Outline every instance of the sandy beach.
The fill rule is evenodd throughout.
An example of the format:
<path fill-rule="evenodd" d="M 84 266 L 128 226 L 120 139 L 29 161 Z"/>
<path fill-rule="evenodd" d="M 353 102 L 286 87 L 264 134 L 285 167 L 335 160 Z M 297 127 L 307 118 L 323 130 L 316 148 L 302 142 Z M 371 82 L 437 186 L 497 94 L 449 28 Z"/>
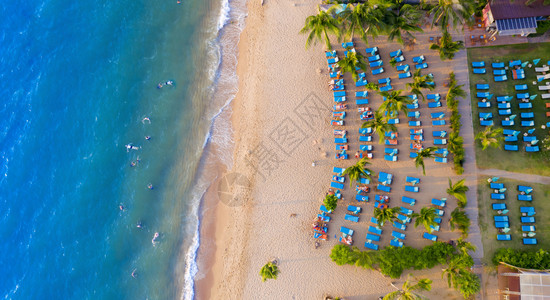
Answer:
<path fill-rule="evenodd" d="M 442 280 L 440 266 L 430 270 L 405 272 L 400 280 L 393 280 L 377 272 L 350 266 L 338 266 L 329 259 L 330 250 L 337 242 L 340 225 L 355 229 L 354 245 L 364 250 L 365 237 L 373 212 L 373 202 L 358 204 L 363 210 L 358 224 L 343 220 L 347 204 L 356 204 L 354 191 L 347 182 L 343 192 L 344 200 L 340 201 L 329 227 L 329 240 L 315 250 L 311 225 L 331 181 L 333 166 L 346 167 L 356 163 L 356 158 L 344 161 L 336 160 L 331 125 L 332 93 L 328 89 L 327 65 L 323 45 L 319 44 L 306 51 L 304 47 L 306 36 L 298 34 L 307 16 L 317 13 L 317 1 L 266 1 L 263 6 L 261 1 L 249 1 L 246 27 L 241 36 L 238 61 L 239 91 L 233 105 L 233 123 L 235 134 L 234 167 L 213 184 L 205 198 L 205 205 L 210 208 L 203 213 L 202 236 L 199 264 L 204 275 L 196 280 L 196 299 L 321 299 L 324 294 L 350 299 L 376 299 L 394 290 L 392 282 L 399 287 L 409 273 L 434 280 L 432 291 L 426 295 L 432 298 L 461 299 L 460 295 Z M 449 176 L 454 182 L 463 178 L 474 182 L 475 176 L 467 165 L 465 175 L 458 176 L 451 170 L 452 163 L 438 164 L 431 160 L 426 162 L 426 177 L 409 157 L 408 118 L 402 115 L 399 126 L 399 162 L 383 161 L 384 144 L 377 144 L 377 135 L 373 136 L 374 155 L 369 168 L 376 172 L 384 171 L 394 175 L 390 206 L 406 206 L 400 200 L 404 194 L 418 200 L 412 209 L 417 213 L 434 198 L 449 198 L 438 237 L 440 241 L 457 239 L 460 233 L 450 230 L 448 223 L 450 213 L 457 205 L 446 193 Z M 461 84 L 468 86 L 466 56 L 463 50 L 452 62 L 442 62 L 437 54 L 429 49 L 428 38 L 439 34 L 425 27 L 426 32 L 416 35 L 417 43 L 414 49 L 406 50 L 401 44 L 387 42 L 385 36 L 369 42 L 369 46 L 378 46 L 387 72 L 374 77 L 367 67 L 368 82 L 391 76 L 394 89 L 407 90 L 405 86 L 411 79 L 398 80 L 395 68 L 389 65 L 389 51 L 404 49 L 407 64 L 412 64 L 412 57 L 423 54 L 429 66 L 425 73 L 434 73 L 437 88 L 433 93 L 444 93 L 449 73 L 454 70 Z M 431 128 L 430 112 L 446 112 L 447 125 L 450 114 L 443 100 L 443 107 L 436 110 L 428 109 L 426 103 L 419 102 L 426 146 L 433 146 L 432 130 L 450 130 L 449 126 Z M 349 131 L 350 153 L 354 153 L 359 146 L 357 129 L 362 125 L 352 96 L 344 129 Z M 258 273 L 262 265 L 273 258 L 279 262 L 280 278 L 263 283 Z M 420 237 L 425 230 L 409 225 L 405 245 L 419 248 L 432 243 Z M 421 178 L 420 193 L 406 194 L 404 189 L 406 175 Z M 389 245 L 393 228 L 386 223 L 379 245 L 383 247 Z M 361 89 L 354 86 L 351 75 L 345 74 L 346 90 L 350 94 Z M 380 95 L 369 96 L 370 106 L 376 110 L 382 101 Z M 464 100 L 461 112 L 471 125 L 471 116 L 464 115 L 469 107 L 468 101 Z M 474 244 L 480 233 L 473 228 L 469 238 Z M 356 49 L 364 52 L 365 44 L 357 41 Z M 338 53 L 342 57 L 342 48 L 333 41 Z M 377 193 L 372 185 L 371 198 Z M 478 213 L 474 208 L 469 213 Z"/>

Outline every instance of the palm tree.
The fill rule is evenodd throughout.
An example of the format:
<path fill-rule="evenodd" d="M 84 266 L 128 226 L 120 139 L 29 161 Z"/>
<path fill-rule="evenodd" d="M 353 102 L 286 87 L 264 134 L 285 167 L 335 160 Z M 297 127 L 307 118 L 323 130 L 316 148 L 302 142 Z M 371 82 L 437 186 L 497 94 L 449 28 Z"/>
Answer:
<path fill-rule="evenodd" d="M 344 175 L 348 175 L 350 179 L 350 186 L 352 186 L 354 182 L 358 181 L 362 176 L 371 180 L 371 177 L 372 171 L 364 167 L 366 165 L 371 163 L 367 162 L 367 157 L 363 158 L 354 165 L 349 167 L 345 169 L 343 173 Z"/>
<path fill-rule="evenodd" d="M 418 213 L 413 213 L 410 218 L 416 218 L 414 228 L 418 227 L 419 225 L 423 225 L 430 234 L 433 230 L 431 226 L 437 226 L 437 222 L 436 224 L 435 220 L 437 218 L 436 209 L 431 207 L 423 207 L 418 215 Z"/>
<path fill-rule="evenodd" d="M 466 93 L 462 87 L 464 86 L 462 85 L 457 85 L 457 83 L 454 72 L 449 73 L 449 89 L 446 96 L 447 103 L 449 107 L 451 107 L 458 104 L 458 102 L 454 100 L 459 97 L 465 98 L 466 94 Z"/>
<path fill-rule="evenodd" d="M 467 202 L 466 193 L 469 189 L 468 187 L 464 185 L 465 181 L 465 179 L 460 180 L 455 184 L 453 185 L 451 180 L 449 177 L 449 188 L 446 190 L 447 194 L 456 198 L 459 207 L 463 208 L 466 206 Z"/>
<path fill-rule="evenodd" d="M 374 216 L 377 220 L 378 224 L 380 227 L 384 225 L 386 221 L 387 222 L 391 222 L 397 219 L 397 218 L 396 214 L 401 210 L 400 207 L 395 207 L 391 208 L 385 208 L 381 209 L 377 208 L 374 208 Z"/>
<path fill-rule="evenodd" d="M 403 37 L 402 32 L 413 38 L 415 37 L 410 32 L 424 32 L 418 25 L 420 21 L 422 15 L 416 6 L 405 4 L 396 12 L 390 10 L 386 10 L 385 13 L 384 23 L 387 24 L 386 30 L 388 35 L 388 40 L 391 41 L 396 40 L 401 43 L 403 43 Z"/>
<path fill-rule="evenodd" d="M 430 46 L 430 49 L 439 51 L 440 59 L 443 60 L 449 59 L 452 60 L 457 52 L 464 48 L 464 41 L 453 41 L 452 37 L 447 30 L 443 34 L 439 44 L 432 43 Z"/>
<path fill-rule="evenodd" d="M 449 262 L 448 267 L 442 270 L 442 278 L 447 277 L 448 286 L 450 287 L 454 284 L 455 288 L 456 286 L 457 279 L 467 273 L 470 266 L 471 257 L 467 255 L 454 255 Z"/>
<path fill-rule="evenodd" d="M 366 70 L 366 65 L 364 61 L 364 57 L 358 52 L 348 51 L 347 56 L 337 62 L 338 65 L 341 69 L 342 74 L 347 72 L 351 73 L 354 80 L 357 81 L 358 77 L 358 73 L 357 68 L 364 70 Z"/>
<path fill-rule="evenodd" d="M 435 157 L 435 153 L 433 153 L 439 149 L 438 147 L 429 147 L 419 151 L 415 159 L 415 166 L 417 169 L 420 165 L 421 166 L 423 171 L 423 175 L 427 175 L 425 173 L 425 166 L 424 159 L 426 158 L 430 158 Z"/>
<path fill-rule="evenodd" d="M 451 217 L 449 220 L 449 222 L 451 230 L 458 229 L 462 232 L 463 236 L 467 236 L 470 224 L 470 220 L 469 218 L 463 210 L 458 207 L 451 212 Z"/>
<path fill-rule="evenodd" d="M 361 128 L 372 128 L 373 132 L 378 132 L 379 137 L 379 141 L 380 145 L 383 142 L 384 138 L 386 132 L 393 131 L 397 131 L 396 125 L 392 124 L 388 124 L 388 118 L 384 117 L 380 111 L 376 111 L 375 110 L 373 119 L 367 121 L 362 124 Z"/>
<path fill-rule="evenodd" d="M 268 279 L 277 279 L 277 278 L 279 271 L 277 266 L 275 262 L 268 262 L 261 268 L 260 273 L 263 282 L 264 282 Z"/>
<path fill-rule="evenodd" d="M 421 89 L 425 89 L 434 90 L 436 86 L 432 83 L 434 82 L 432 77 L 427 75 L 422 76 L 421 71 L 421 69 L 419 69 L 414 72 L 413 77 L 413 82 L 405 84 L 411 89 L 411 93 L 415 94 L 425 100 L 425 96 L 422 94 Z"/>
<path fill-rule="evenodd" d="M 397 290 L 388 294 L 384 296 L 383 300 L 392 300 L 397 299 L 404 300 L 408 300 L 425 299 L 417 292 L 426 291 L 431 291 L 431 286 L 432 280 L 428 279 L 420 279 L 416 284 L 412 284 L 410 280 L 410 273 L 408 277 L 403 284 L 402 289 L 398 289 L 398 288 L 394 286 Z"/>
<path fill-rule="evenodd" d="M 429 13 L 433 15 L 432 28 L 435 24 L 439 23 L 441 28 L 445 31 L 451 20 L 454 29 L 458 23 L 463 24 L 465 20 L 471 22 L 474 11 L 475 5 L 475 0 L 439 0 L 437 5 L 432 8 Z"/>
<path fill-rule="evenodd" d="M 406 96 L 401 95 L 402 90 L 396 90 L 387 92 L 389 91 L 380 92 L 379 94 L 384 97 L 385 101 L 381 105 L 377 111 L 386 111 L 390 117 L 394 112 L 402 111 L 406 114 L 408 110 L 406 105 L 413 103 L 412 99 Z"/>
<path fill-rule="evenodd" d="M 381 10 L 375 8 L 368 3 L 359 3 L 353 9 L 352 6 L 347 6 L 346 9 L 339 13 L 339 17 L 343 25 L 346 36 L 353 42 L 354 33 L 357 32 L 362 40 L 367 44 L 368 44 L 367 36 L 370 35 L 374 38 L 379 35 L 381 29 L 380 25 L 382 22 L 383 15 Z"/>
<path fill-rule="evenodd" d="M 458 251 L 463 255 L 468 255 L 468 252 L 471 251 L 475 251 L 476 249 L 476 248 L 472 243 L 465 241 L 462 237 L 458 239 L 456 244 L 455 246 Z"/>
<path fill-rule="evenodd" d="M 463 138 L 456 132 L 452 132 L 449 134 L 448 145 L 447 143 L 448 150 L 452 153 L 457 153 L 455 152 L 460 151 L 464 148 L 462 148 L 463 142 Z"/>
<path fill-rule="evenodd" d="M 499 148 L 501 144 L 504 140 L 503 134 L 503 130 L 504 129 L 500 128 L 493 129 L 493 126 L 488 126 L 485 130 L 480 132 L 476 134 L 475 139 L 480 141 L 482 146 L 482 150 L 486 150 L 486 148 L 490 146 L 495 148 Z"/>
<path fill-rule="evenodd" d="M 337 205 L 338 199 L 335 195 L 329 194 L 325 196 L 324 202 L 323 202 L 326 208 L 329 212 L 333 212 L 336 209 Z"/>
<path fill-rule="evenodd" d="M 319 14 L 317 15 L 310 16 L 306 18 L 305 25 L 300 31 L 301 35 L 310 32 L 306 41 L 306 49 L 310 47 L 312 43 L 316 44 L 317 41 L 322 41 L 324 38 L 325 45 L 328 50 L 332 50 L 330 41 L 329 34 L 333 34 L 340 38 L 339 21 L 331 16 L 326 12 L 319 10 Z"/>

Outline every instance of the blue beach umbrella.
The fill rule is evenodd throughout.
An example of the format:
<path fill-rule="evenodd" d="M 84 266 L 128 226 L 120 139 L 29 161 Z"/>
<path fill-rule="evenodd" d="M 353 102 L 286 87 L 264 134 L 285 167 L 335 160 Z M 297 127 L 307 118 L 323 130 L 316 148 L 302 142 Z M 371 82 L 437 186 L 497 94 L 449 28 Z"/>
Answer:
<path fill-rule="evenodd" d="M 530 61 L 526 61 L 521 64 L 521 65 L 524 69 L 526 67 L 529 62 Z"/>
<path fill-rule="evenodd" d="M 507 189 L 506 188 L 502 188 L 498 190 L 500 194 L 501 193 L 504 193 Z"/>
<path fill-rule="evenodd" d="M 527 131 L 529 132 L 527 133 L 532 134 L 535 130 L 535 128 L 533 128 Z"/>
<path fill-rule="evenodd" d="M 510 211 L 506 209 L 502 211 L 502 214 L 506 214 Z"/>
<path fill-rule="evenodd" d="M 509 119 L 512 120 L 513 120 L 518 116 L 514 114 L 515 115 L 511 115 Z"/>
<path fill-rule="evenodd" d="M 536 66 L 540 61 L 542 59 L 537 59 L 539 58 L 533 60 L 533 64 Z"/>
<path fill-rule="evenodd" d="M 530 100 L 533 100 L 539 95 L 537 94 L 533 95 L 531 95 L 530 98 Z"/>
<path fill-rule="evenodd" d="M 499 177 L 493 177 L 491 178 L 492 182 L 494 182 L 498 181 Z"/>
<path fill-rule="evenodd" d="M 531 141 L 531 145 L 535 145 L 540 141 L 536 140 L 532 140 L 534 141 Z"/>

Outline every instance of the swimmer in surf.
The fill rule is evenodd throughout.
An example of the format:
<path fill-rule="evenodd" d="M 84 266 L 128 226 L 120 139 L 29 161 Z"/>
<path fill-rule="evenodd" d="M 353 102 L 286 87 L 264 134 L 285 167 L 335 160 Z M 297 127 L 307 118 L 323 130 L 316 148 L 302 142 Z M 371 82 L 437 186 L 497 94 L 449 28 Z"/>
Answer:
<path fill-rule="evenodd" d="M 141 148 L 136 146 L 135 146 L 131 143 L 126 145 L 125 146 L 127 150 L 128 153 L 131 150 L 138 150 Z"/>
<path fill-rule="evenodd" d="M 141 221 L 138 221 L 137 225 L 135 226 L 140 229 L 143 227 L 143 226 Z"/>
<path fill-rule="evenodd" d="M 133 278 L 137 278 L 137 269 L 134 269 L 131 274 L 131 275 Z"/>
<path fill-rule="evenodd" d="M 157 232 L 156 231 L 152 240 L 152 244 L 155 245 L 156 245 L 157 241 L 157 240 L 159 237 L 159 233 Z"/>
<path fill-rule="evenodd" d="M 148 187 L 148 189 L 152 190 L 153 188 L 153 186 L 150 182 L 147 187 Z"/>
<path fill-rule="evenodd" d="M 151 136 L 145 136 L 146 141 L 147 140 L 151 140 Z"/>
<path fill-rule="evenodd" d="M 166 82 L 165 81 L 165 85 L 169 85 L 172 86 L 174 82 L 171 80 L 170 80 Z"/>
<path fill-rule="evenodd" d="M 144 117 L 142 120 L 142 123 L 145 124 L 145 122 L 148 122 L 148 124 L 151 124 L 151 122 L 149 118 L 148 117 Z"/>
<path fill-rule="evenodd" d="M 123 210 L 124 212 L 125 208 L 122 203 L 121 205 L 120 203 L 119 208 L 122 212 Z"/>

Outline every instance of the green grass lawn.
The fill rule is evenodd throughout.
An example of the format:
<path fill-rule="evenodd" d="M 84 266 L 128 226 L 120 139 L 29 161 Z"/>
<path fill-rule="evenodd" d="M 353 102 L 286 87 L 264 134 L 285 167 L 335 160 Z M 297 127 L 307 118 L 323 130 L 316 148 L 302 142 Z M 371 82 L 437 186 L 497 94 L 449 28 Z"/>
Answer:
<path fill-rule="evenodd" d="M 511 101 L 512 114 L 516 114 L 515 125 L 507 128 L 526 132 L 529 128 L 521 126 L 520 112 L 535 112 L 535 133 L 540 141 L 548 134 L 548 128 L 544 130 L 540 127 L 550 120 L 546 115 L 545 103 L 550 101 L 542 100 L 541 95 L 543 91 L 539 91 L 537 86 L 531 83 L 537 79 L 534 68 L 525 67 L 526 79 L 520 80 L 512 79 L 511 69 L 507 71 L 508 80 L 503 82 L 495 82 L 491 62 L 503 62 L 507 65 L 510 60 L 532 61 L 537 58 L 541 59 L 538 66 L 545 64 L 550 60 L 550 43 L 541 43 L 537 44 L 524 44 L 475 48 L 468 49 L 469 70 L 474 133 L 476 133 L 485 129 L 479 123 L 478 112 L 492 112 L 495 127 L 501 127 L 501 122 L 506 116 L 499 116 L 496 100 L 496 96 L 516 96 L 515 85 L 520 84 L 528 84 L 527 92 L 531 95 L 540 94 L 537 98 L 531 101 L 534 109 L 519 109 L 517 98 Z M 550 176 L 550 154 L 545 152 L 531 153 L 525 153 L 523 140 L 512 144 L 518 144 L 520 150 L 515 152 L 492 148 L 482 151 L 480 145 L 476 142 L 476 158 L 478 167 L 486 169 L 500 169 L 509 171 Z M 478 103 L 480 99 L 475 96 L 477 91 L 475 87 L 477 83 L 486 83 L 490 85 L 489 92 L 495 95 L 491 101 L 491 108 L 478 108 Z M 471 61 L 485 61 L 487 74 L 473 74 Z"/>
<path fill-rule="evenodd" d="M 479 224 L 482 235 L 482 239 L 484 250 L 484 261 L 490 264 L 494 253 L 497 249 L 503 247 L 526 250 L 543 249 L 550 249 L 550 219 L 547 217 L 550 212 L 550 190 L 547 185 L 530 183 L 502 178 L 497 181 L 503 183 L 507 189 L 506 194 L 506 200 L 492 200 L 490 196 L 492 191 L 487 180 L 490 177 L 480 177 L 478 184 Z M 520 206 L 535 206 L 536 214 L 534 215 L 536 223 L 524 224 L 527 225 L 534 225 L 536 229 L 538 245 L 522 245 L 521 217 Z M 497 241 L 496 237 L 497 231 L 494 225 L 494 216 L 499 214 L 491 208 L 493 203 L 505 203 L 509 211 L 506 215 L 509 217 L 511 241 Z M 519 185 L 531 186 L 534 190 L 532 193 L 534 200 L 530 202 L 517 200 L 518 191 L 517 186 Z"/>

